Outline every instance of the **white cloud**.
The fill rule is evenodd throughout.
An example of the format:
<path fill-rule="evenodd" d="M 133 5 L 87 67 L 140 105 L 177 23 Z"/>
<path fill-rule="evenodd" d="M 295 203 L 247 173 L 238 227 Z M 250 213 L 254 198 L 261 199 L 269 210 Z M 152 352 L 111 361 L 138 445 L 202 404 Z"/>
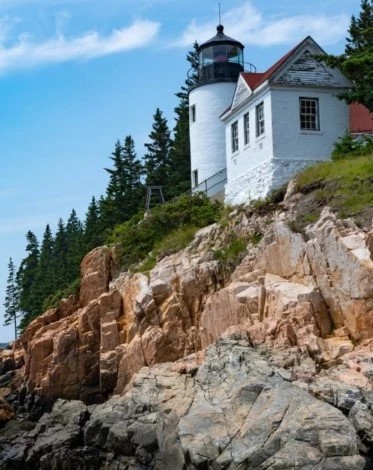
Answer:
<path fill-rule="evenodd" d="M 32 38 L 26 34 L 20 36 L 17 43 L 12 45 L 6 46 L 0 44 L 0 75 L 12 70 L 35 67 L 50 63 L 56 63 L 81 59 L 90 59 L 138 48 L 145 46 L 156 36 L 160 28 L 159 23 L 144 20 L 136 22 L 129 27 L 115 30 L 107 37 L 102 36 L 96 31 L 89 32 L 79 37 L 70 39 L 61 34 L 54 38 L 41 43 L 33 42 Z"/>
<path fill-rule="evenodd" d="M 265 47 L 282 44 L 293 44 L 310 34 L 315 40 L 323 45 L 332 44 L 345 37 L 350 20 L 348 15 L 341 14 L 332 16 L 312 15 L 283 16 L 274 18 L 264 18 L 263 13 L 250 2 L 245 2 L 239 7 L 231 9 L 223 15 L 222 20 L 227 35 L 238 39 L 245 44 Z M 196 40 L 201 43 L 213 36 L 216 26 L 214 22 L 198 24 L 194 19 L 184 31 L 181 37 L 174 45 L 183 46 L 190 46 Z"/>

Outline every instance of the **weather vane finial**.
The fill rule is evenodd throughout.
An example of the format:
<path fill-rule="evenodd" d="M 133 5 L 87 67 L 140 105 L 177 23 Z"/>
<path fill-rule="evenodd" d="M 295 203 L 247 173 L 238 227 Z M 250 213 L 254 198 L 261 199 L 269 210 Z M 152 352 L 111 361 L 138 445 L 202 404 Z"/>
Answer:
<path fill-rule="evenodd" d="M 219 26 L 221 23 L 221 3 L 219 3 Z"/>

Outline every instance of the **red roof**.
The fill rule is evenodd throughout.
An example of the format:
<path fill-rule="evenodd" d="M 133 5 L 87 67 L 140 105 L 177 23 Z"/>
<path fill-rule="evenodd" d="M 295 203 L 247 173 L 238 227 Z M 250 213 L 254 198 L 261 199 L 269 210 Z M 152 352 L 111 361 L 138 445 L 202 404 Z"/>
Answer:
<path fill-rule="evenodd" d="M 368 109 L 364 106 L 360 104 L 356 103 L 352 103 L 349 107 L 349 116 L 350 132 L 354 133 L 358 133 L 363 132 L 373 133 L 373 113 L 370 113 Z"/>

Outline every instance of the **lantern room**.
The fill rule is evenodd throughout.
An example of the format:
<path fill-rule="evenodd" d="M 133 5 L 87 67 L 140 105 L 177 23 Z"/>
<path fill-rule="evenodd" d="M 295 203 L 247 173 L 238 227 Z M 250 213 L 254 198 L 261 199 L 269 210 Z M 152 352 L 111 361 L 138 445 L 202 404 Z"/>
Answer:
<path fill-rule="evenodd" d="M 225 35 L 223 25 L 217 26 L 217 34 L 212 38 L 200 46 L 199 85 L 208 83 L 225 81 L 230 82 L 237 82 L 239 73 L 244 71 L 244 59 L 243 52 L 244 46 L 239 42 Z"/>

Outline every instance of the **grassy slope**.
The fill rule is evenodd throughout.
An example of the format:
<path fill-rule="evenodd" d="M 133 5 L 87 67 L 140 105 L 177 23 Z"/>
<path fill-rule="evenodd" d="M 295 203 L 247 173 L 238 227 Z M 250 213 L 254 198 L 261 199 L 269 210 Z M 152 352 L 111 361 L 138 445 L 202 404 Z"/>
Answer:
<path fill-rule="evenodd" d="M 299 214 L 295 221 L 294 229 L 301 230 L 308 223 L 315 221 L 326 204 L 342 218 L 353 217 L 361 227 L 369 226 L 373 216 L 373 154 L 355 159 L 323 163 L 308 168 L 297 176 L 298 190 L 305 196 L 299 204 L 298 210 Z"/>

